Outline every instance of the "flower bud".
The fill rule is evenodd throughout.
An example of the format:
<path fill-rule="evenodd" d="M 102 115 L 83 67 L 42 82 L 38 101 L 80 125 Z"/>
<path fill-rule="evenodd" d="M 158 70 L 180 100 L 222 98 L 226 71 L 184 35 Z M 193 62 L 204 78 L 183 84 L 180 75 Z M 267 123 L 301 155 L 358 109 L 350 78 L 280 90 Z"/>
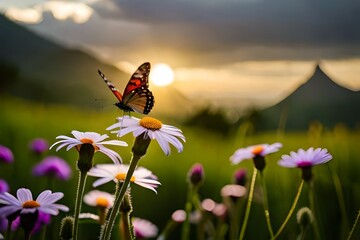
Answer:
<path fill-rule="evenodd" d="M 1 161 L 5 163 L 10 163 L 14 161 L 14 159 L 12 151 L 8 148 L 4 146 L 0 145 L 0 161 Z"/>
<path fill-rule="evenodd" d="M 239 169 L 235 171 L 234 176 L 235 184 L 243 186 L 247 185 L 246 184 L 246 175 L 247 173 L 245 169 Z"/>
<path fill-rule="evenodd" d="M 204 173 L 203 166 L 199 163 L 195 163 L 197 164 L 194 164 L 188 173 L 188 178 L 189 184 L 190 182 L 193 186 L 197 186 L 199 185 L 203 182 L 204 178 Z"/>
<path fill-rule="evenodd" d="M 82 144 L 79 151 L 79 158 L 77 164 L 78 167 L 81 172 L 86 173 L 92 168 L 93 164 L 93 158 L 95 150 L 92 144 Z"/>
<path fill-rule="evenodd" d="M 144 156 L 146 153 L 148 147 L 151 141 L 151 139 L 143 133 L 143 134 L 140 135 L 136 137 L 134 144 L 132 148 L 132 151 L 134 155 L 138 155 L 140 157 Z"/>
<path fill-rule="evenodd" d="M 60 233 L 59 232 L 60 238 L 62 240 L 68 240 L 72 239 L 72 231 L 74 223 L 74 218 L 70 216 L 67 216 L 61 220 Z"/>

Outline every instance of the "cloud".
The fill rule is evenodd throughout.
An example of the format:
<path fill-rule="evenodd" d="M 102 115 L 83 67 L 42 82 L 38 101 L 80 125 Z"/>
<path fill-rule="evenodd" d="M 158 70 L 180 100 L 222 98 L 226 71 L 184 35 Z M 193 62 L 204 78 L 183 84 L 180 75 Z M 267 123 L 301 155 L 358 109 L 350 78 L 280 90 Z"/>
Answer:
<path fill-rule="evenodd" d="M 23 22 L 29 24 L 36 24 L 41 22 L 43 18 L 42 16 L 42 12 L 36 9 L 30 8 L 23 9 L 13 8 L 14 7 L 7 9 L 6 13 L 5 11 L 5 16 L 14 21 L 18 21 Z"/>
<path fill-rule="evenodd" d="M 43 2 L 33 5 L 30 7 L 10 7 L 5 10 L 5 15 L 9 18 L 16 21 L 21 22 L 28 24 L 36 24 L 40 23 L 43 19 L 43 13 L 47 12 L 51 12 L 54 18 L 61 21 L 64 21 L 68 19 L 72 20 L 75 23 L 79 24 L 87 22 L 93 14 L 93 9 L 84 3 L 78 2 L 51 1 L 50 1 L 46 2 Z"/>
<path fill-rule="evenodd" d="M 217 64 L 222 61 L 251 60 L 284 59 L 301 59 L 306 60 L 322 58 L 352 57 L 360 55 L 360 29 L 357 25 L 360 21 L 360 2 L 353 0 L 344 1 L 336 0 L 298 1 L 286 1 L 282 0 L 268 1 L 198 1 L 179 0 L 175 1 L 149 0 L 136 0 L 132 1 L 115 1 L 119 10 L 119 14 L 107 14 L 103 11 L 98 13 L 104 18 L 114 18 L 124 21 L 146 25 L 149 30 L 149 34 L 145 36 L 154 51 L 162 49 L 174 53 L 181 53 L 196 61 L 191 61 L 187 64 L 198 64 L 202 61 Z M 140 32 L 139 37 L 145 37 Z M 134 45 L 129 43 L 130 48 Z"/>
<path fill-rule="evenodd" d="M 93 9 L 87 5 L 83 3 L 79 2 L 74 2 L 54 1 L 50 1 L 44 3 L 40 5 L 35 6 L 35 8 L 37 7 L 41 9 L 45 12 L 46 11 L 50 11 L 57 20 L 59 20 L 63 21 L 67 19 L 71 19 L 73 21 L 78 24 L 87 22 L 89 20 L 93 13 Z"/>

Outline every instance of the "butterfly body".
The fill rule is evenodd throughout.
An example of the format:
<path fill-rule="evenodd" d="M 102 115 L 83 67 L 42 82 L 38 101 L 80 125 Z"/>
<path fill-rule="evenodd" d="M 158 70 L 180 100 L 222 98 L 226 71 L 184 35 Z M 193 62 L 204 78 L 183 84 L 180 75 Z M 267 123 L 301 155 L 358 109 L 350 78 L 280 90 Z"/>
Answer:
<path fill-rule="evenodd" d="M 151 110 L 154 104 L 154 98 L 152 93 L 149 89 L 149 84 L 148 80 L 150 69 L 150 63 L 146 62 L 141 65 L 135 72 L 131 77 L 122 94 L 118 91 L 114 85 L 107 79 L 103 73 L 99 69 L 98 71 L 100 75 L 113 93 L 115 95 L 119 102 L 115 103 L 116 106 L 125 112 L 129 112 L 134 111 L 139 113 L 148 114 Z"/>

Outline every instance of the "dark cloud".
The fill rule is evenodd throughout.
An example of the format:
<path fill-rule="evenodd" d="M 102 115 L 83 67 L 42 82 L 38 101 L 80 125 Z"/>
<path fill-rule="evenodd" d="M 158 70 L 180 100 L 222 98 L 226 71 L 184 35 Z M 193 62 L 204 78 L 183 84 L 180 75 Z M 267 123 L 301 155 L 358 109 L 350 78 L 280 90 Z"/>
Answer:
<path fill-rule="evenodd" d="M 264 60 L 268 58 L 281 59 L 303 59 L 349 57 L 355 57 L 360 55 L 360 1 L 350 0 L 346 1 L 336 0 L 307 0 L 297 1 L 293 0 L 257 1 L 220 1 L 204 0 L 196 1 L 182 0 L 174 1 L 152 0 L 116 1 L 119 8 L 118 14 L 106 15 L 103 9 L 100 14 L 104 17 L 115 17 L 122 20 L 146 25 L 151 31 L 144 33 L 139 32 L 138 39 L 134 39 L 134 45 L 142 38 L 146 38 L 150 47 L 162 49 L 175 49 L 185 55 L 190 54 L 195 56 L 200 54 L 208 61 L 216 62 L 218 57 L 228 56 L 230 60 L 241 60 L 250 58 Z"/>

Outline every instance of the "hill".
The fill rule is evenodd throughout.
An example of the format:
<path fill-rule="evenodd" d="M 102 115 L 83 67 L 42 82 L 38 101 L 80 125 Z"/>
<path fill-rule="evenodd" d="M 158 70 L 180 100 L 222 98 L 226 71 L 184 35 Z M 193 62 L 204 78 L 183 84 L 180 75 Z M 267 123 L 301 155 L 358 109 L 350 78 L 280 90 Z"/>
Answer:
<path fill-rule="evenodd" d="M 129 76 L 115 67 L 97 60 L 97 59 L 82 51 L 66 48 L 40 36 L 15 23 L 0 14 L 0 36 L 1 40 L 0 63 L 0 73 L 2 90 L 6 88 L 6 93 L 15 96 L 43 102 L 47 102 L 71 104 L 90 107 L 94 105 L 95 99 L 110 95 L 105 91 L 109 91 L 98 76 L 97 69 L 100 68 L 114 79 L 128 79 Z"/>
<path fill-rule="evenodd" d="M 292 93 L 280 102 L 272 107 L 265 109 L 259 112 L 259 117 L 258 128 L 263 130 L 268 129 L 277 129 L 281 125 L 288 130 L 303 130 L 308 129 L 310 123 L 317 121 L 321 122 L 326 127 L 331 128 L 340 122 L 351 128 L 355 128 L 360 122 L 360 112 L 355 110 L 360 108 L 360 92 L 350 90 L 341 86 L 336 83 L 326 75 L 319 65 L 317 65 L 313 74 L 304 84 L 300 86 Z"/>

